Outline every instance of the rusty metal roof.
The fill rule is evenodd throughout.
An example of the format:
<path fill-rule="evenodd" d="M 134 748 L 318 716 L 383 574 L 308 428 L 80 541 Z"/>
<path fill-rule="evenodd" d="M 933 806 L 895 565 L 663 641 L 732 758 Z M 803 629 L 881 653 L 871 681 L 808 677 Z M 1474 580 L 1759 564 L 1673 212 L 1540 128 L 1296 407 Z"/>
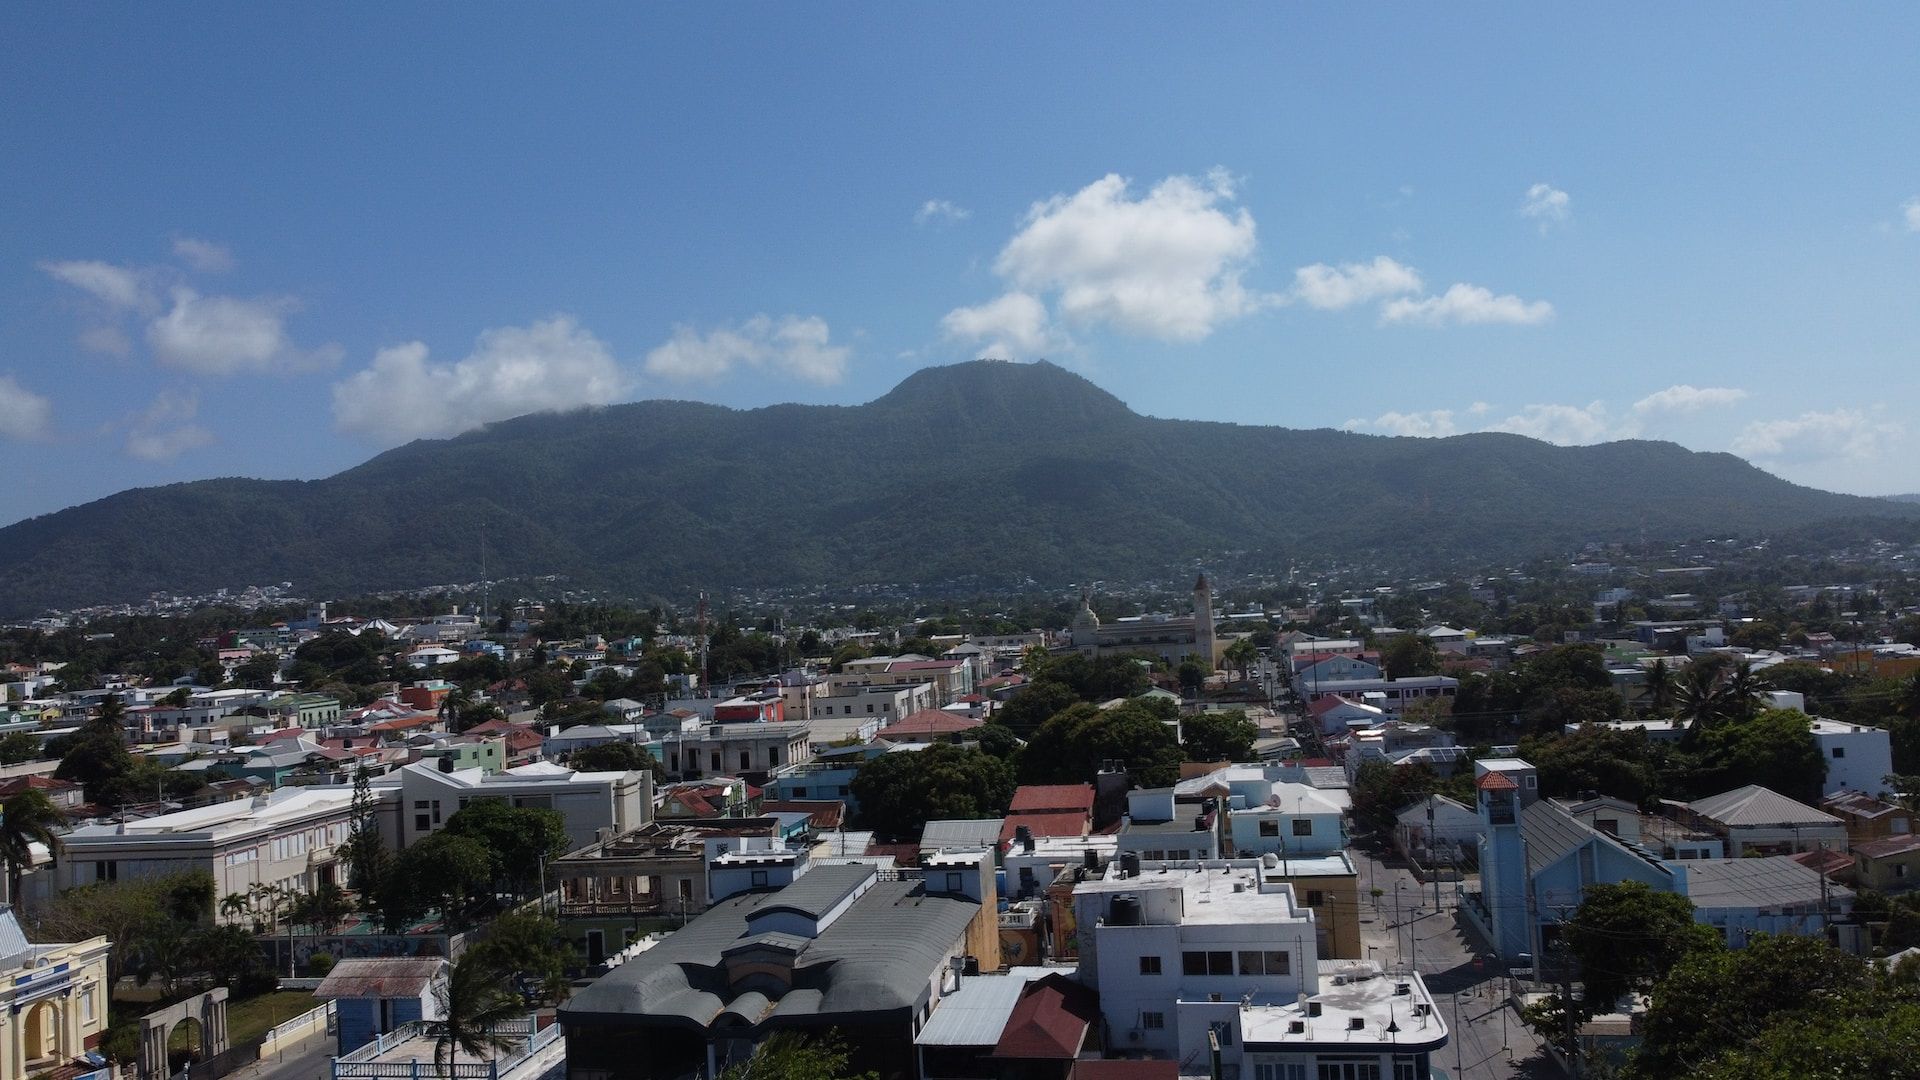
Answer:
<path fill-rule="evenodd" d="M 340 960 L 315 990 L 315 997 L 322 999 L 353 998 L 374 998 L 383 999 L 420 997 L 448 964 L 442 957 L 425 958 L 352 958 Z"/>

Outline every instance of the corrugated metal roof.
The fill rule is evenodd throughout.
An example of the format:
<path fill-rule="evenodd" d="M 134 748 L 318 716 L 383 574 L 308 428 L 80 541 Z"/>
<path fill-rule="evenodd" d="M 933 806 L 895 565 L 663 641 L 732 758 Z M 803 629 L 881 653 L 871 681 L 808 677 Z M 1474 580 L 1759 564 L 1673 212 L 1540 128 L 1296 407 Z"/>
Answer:
<path fill-rule="evenodd" d="M 0 905 L 0 964 L 11 966 L 10 962 L 22 954 L 31 952 L 33 947 L 24 934 L 10 906 Z"/>
<path fill-rule="evenodd" d="M 1050 974 L 1048 969 L 1037 967 L 1014 967 L 1006 973 L 963 977 L 957 990 L 943 998 L 915 1040 L 916 1045 L 990 1047 L 997 1044 L 1022 993 L 1029 983 Z"/>
<path fill-rule="evenodd" d="M 1690 803 L 1690 809 L 1704 817 L 1731 827 L 1745 827 L 1811 825 L 1829 826 L 1842 824 L 1841 819 L 1759 785 L 1749 785 Z"/>
<path fill-rule="evenodd" d="M 315 990 L 315 998 L 408 998 L 420 996 L 447 965 L 443 958 L 352 958 L 340 960 Z"/>

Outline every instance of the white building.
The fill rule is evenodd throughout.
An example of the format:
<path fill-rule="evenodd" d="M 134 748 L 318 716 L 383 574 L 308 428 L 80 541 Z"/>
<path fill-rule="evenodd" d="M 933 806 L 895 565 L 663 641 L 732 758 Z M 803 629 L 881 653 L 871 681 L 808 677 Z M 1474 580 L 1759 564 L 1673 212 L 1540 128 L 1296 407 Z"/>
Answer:
<path fill-rule="evenodd" d="M 1213 861 L 1200 866 L 1144 863 L 1135 874 L 1120 862 L 1109 865 L 1106 876 L 1077 885 L 1073 898 L 1080 931 L 1080 980 L 1099 989 L 1109 1056 L 1149 1056 L 1177 1061 L 1181 1075 L 1206 1075 L 1210 1068 L 1209 1034 L 1216 1036 L 1223 1062 L 1245 1080 L 1422 1078 L 1430 1076 L 1430 1056 L 1446 1044 L 1448 1033 L 1417 973 L 1384 976 L 1369 962 L 1318 960 L 1313 912 L 1299 906 L 1274 857 L 1257 860 Z"/>
<path fill-rule="evenodd" d="M 474 801 L 491 798 L 505 801 L 514 807 L 550 809 L 563 814 L 570 843 L 575 848 L 586 847 L 601 838 L 602 829 L 618 836 L 649 821 L 652 799 L 651 773 L 644 770 L 617 772 L 581 772 L 543 761 L 493 774 L 479 768 L 453 769 L 451 758 L 436 762 L 419 762 L 372 781 L 375 790 L 399 801 L 399 848 L 441 829 L 451 816 Z M 345 792 L 350 799 L 350 789 L 309 789 Z"/>
<path fill-rule="evenodd" d="M 1886 776 L 1895 772 L 1891 756 L 1890 735 L 1885 729 L 1846 723 L 1818 717 L 1812 721 L 1812 732 L 1828 767 L 1822 795 L 1831 795 L 1844 789 L 1873 793 L 1887 790 Z"/>

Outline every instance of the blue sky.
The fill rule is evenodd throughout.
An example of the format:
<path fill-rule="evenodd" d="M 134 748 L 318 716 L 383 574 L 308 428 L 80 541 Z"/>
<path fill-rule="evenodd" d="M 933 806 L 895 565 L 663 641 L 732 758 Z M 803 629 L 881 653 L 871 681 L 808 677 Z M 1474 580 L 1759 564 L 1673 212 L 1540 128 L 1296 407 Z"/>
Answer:
<path fill-rule="evenodd" d="M 1920 109 L 1920 7 L 1610 6 L 1599 14 L 1530 6 L 1023 6 L 365 5 L 319 14 L 282 5 L 13 6 L 0 20 L 0 459 L 7 464 L 3 522 L 139 486 L 212 476 L 323 477 L 388 447 L 533 410 L 666 396 L 734 404 L 868 401 L 918 367 L 984 355 L 1057 359 L 1152 415 L 1424 435 L 1499 428 L 1570 443 L 1639 435 L 1738 453 L 1794 481 L 1864 494 L 1920 490 Z"/>

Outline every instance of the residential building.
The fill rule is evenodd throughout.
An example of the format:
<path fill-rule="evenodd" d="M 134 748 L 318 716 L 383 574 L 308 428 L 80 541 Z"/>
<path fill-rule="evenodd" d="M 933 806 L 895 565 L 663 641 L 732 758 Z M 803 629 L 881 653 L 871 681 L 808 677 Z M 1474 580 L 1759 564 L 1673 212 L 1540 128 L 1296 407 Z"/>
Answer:
<path fill-rule="evenodd" d="M 936 707 L 936 695 L 933 683 L 924 682 L 906 685 L 846 686 L 831 695 L 812 699 L 810 712 L 814 718 L 837 718 L 843 720 L 863 718 L 877 720 L 882 728 L 897 719 Z"/>
<path fill-rule="evenodd" d="M 1920 883 L 1920 835 L 1908 834 L 1860 844 L 1854 847 L 1855 878 L 1862 886 L 1884 892 L 1902 892 L 1911 890 Z"/>
<path fill-rule="evenodd" d="M 391 792 L 403 807 L 398 817 L 399 848 L 442 829 L 451 816 L 474 801 L 496 798 L 513 806 L 556 810 L 563 815 L 570 844 L 577 849 L 593 843 L 604 833 L 615 836 L 647 822 L 652 809 L 652 774 L 646 770 L 618 772 L 581 772 L 551 763 L 538 763 L 491 774 L 479 768 L 456 769 L 451 760 L 415 763 L 372 781 L 374 791 Z"/>
<path fill-rule="evenodd" d="M 932 685 L 933 707 L 941 707 L 975 691 L 977 670 L 970 659 L 933 659 L 915 654 L 895 657 L 883 656 L 852 660 L 843 664 L 841 671 L 829 676 L 830 694 L 837 695 L 858 689 L 874 687 Z"/>
<path fill-rule="evenodd" d="M 1729 946 L 1742 947 L 1757 933 L 1824 936 L 1829 923 L 1844 920 L 1852 909 L 1853 891 L 1825 880 L 1819 871 L 1787 855 L 1765 857 L 1696 861 L 1684 866 L 1684 892 L 1694 907 L 1695 921 L 1720 931 Z M 1920 844 L 1915 845 L 1916 856 L 1920 856 Z"/>
<path fill-rule="evenodd" d="M 1901 806 L 1852 790 L 1843 790 L 1829 795 L 1822 800 L 1819 809 L 1837 817 L 1845 823 L 1849 846 L 1854 846 L 1875 840 L 1913 833 L 1911 813 Z"/>
<path fill-rule="evenodd" d="M 782 767 L 805 763 L 812 758 L 810 723 L 799 721 L 710 724 L 699 730 L 668 736 L 656 745 L 668 773 L 690 778 L 719 775 L 742 775 L 763 778 Z"/>
<path fill-rule="evenodd" d="M 1768 854 L 1788 854 L 1820 848 L 1843 848 L 1849 843 L 1845 823 L 1839 818 L 1758 785 L 1749 785 L 1684 805 L 1683 818 L 1711 829 L 1726 840 L 1728 858 L 1739 858 L 1751 849 Z"/>
<path fill-rule="evenodd" d="M 1481 835 L 1481 822 L 1476 810 L 1446 796 L 1435 794 L 1409 806 L 1396 815 L 1395 845 L 1401 852 L 1411 855 L 1438 849 L 1456 852 L 1473 851 Z"/>
<path fill-rule="evenodd" d="M 1430 676 L 1414 676 L 1393 680 L 1381 678 L 1325 681 L 1297 689 L 1302 697 L 1310 704 L 1335 696 L 1353 700 L 1376 701 L 1379 708 L 1393 716 L 1400 716 L 1409 707 L 1421 701 L 1449 701 L 1457 694 L 1458 680 L 1449 676 L 1434 675 Z M 1370 694 L 1382 695 L 1377 699 L 1366 698 Z"/>
<path fill-rule="evenodd" d="M 879 730 L 874 737 L 892 743 L 963 743 L 985 722 L 941 710 L 924 710 L 898 720 Z"/>
<path fill-rule="evenodd" d="M 1827 763 L 1827 772 L 1823 788 L 1823 796 L 1849 790 L 1878 793 L 1887 791 L 1885 777 L 1894 772 L 1890 735 L 1885 729 L 1820 718 L 1812 720 L 1813 737 Z"/>
<path fill-rule="evenodd" d="M 339 960 L 314 991 L 315 999 L 334 1002 L 337 1054 L 345 1055 L 408 1023 L 444 1020 L 442 1004 L 449 963 L 442 957 L 398 957 L 348 958 Z"/>
<path fill-rule="evenodd" d="M 904 747 L 896 748 L 890 744 L 865 744 L 824 751 L 805 761 L 780 767 L 771 774 L 764 785 L 767 797 L 782 800 L 838 799 L 846 803 L 849 815 L 858 813 L 858 801 L 852 792 L 852 782 L 861 765 L 872 758 L 887 752 L 912 752 Z"/>
<path fill-rule="evenodd" d="M 1273 854 L 1282 856 L 1326 853 L 1342 850 L 1348 842 L 1344 822 L 1345 805 L 1304 784 L 1280 782 L 1272 785 L 1272 792 L 1263 804 L 1229 811 L 1228 826 L 1232 853 L 1239 857 Z"/>
<path fill-rule="evenodd" d="M 422 761 L 436 765 L 442 761 L 450 761 L 454 770 L 477 769 L 490 774 L 499 774 L 507 768 L 506 742 L 504 737 L 468 734 L 431 740 L 417 748 Z"/>
<path fill-rule="evenodd" d="M 1004 1076 L 1021 1080 L 1068 1080 L 1082 1051 L 1098 1044 L 1099 1008 L 1093 992 L 1058 970 L 1018 965 L 1004 973 L 965 974 L 914 1038 L 919 1076 L 947 1080 L 987 1080 Z"/>
<path fill-rule="evenodd" d="M 1118 837 L 1118 849 L 1121 854 L 1148 861 L 1195 859 L 1219 859 L 1223 852 L 1222 801 L 1212 796 L 1195 797 L 1192 802 L 1180 803 L 1176 788 L 1131 789 L 1127 794 L 1127 814 Z"/>
<path fill-rule="evenodd" d="M 777 723 L 784 720 L 784 701 L 778 692 L 761 692 L 750 695 L 737 696 L 718 703 L 712 709 L 712 721 L 721 724 L 756 723 Z"/>

